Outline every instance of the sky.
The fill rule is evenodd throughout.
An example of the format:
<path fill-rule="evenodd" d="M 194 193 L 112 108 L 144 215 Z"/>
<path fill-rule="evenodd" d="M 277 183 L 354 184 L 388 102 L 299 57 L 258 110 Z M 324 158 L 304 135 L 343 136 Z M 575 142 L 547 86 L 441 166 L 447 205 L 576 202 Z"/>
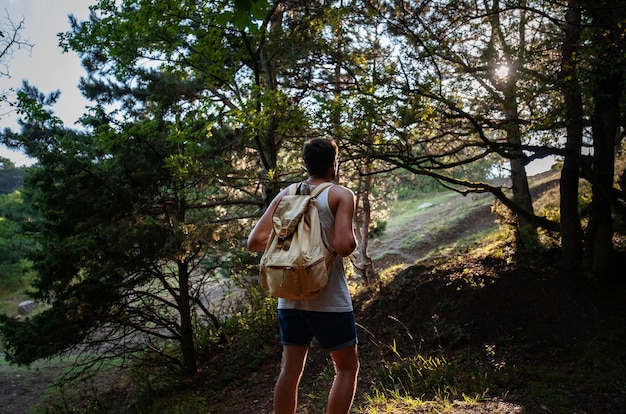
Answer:
<path fill-rule="evenodd" d="M 78 56 L 72 52 L 63 53 L 58 44 L 57 33 L 70 30 L 68 15 L 73 14 L 80 20 L 87 20 L 89 12 L 88 8 L 96 0 L 1 0 L 0 5 L 0 17 L 6 30 L 6 15 L 16 24 L 23 20 L 25 28 L 20 32 L 22 39 L 34 45 L 32 49 L 16 50 L 8 62 L 10 78 L 0 77 L 0 90 L 18 89 L 25 80 L 45 94 L 59 89 L 62 93 L 58 102 L 54 107 L 55 115 L 62 119 L 66 125 L 72 126 L 84 112 L 88 102 L 83 98 L 77 86 L 80 79 L 85 73 Z M 0 157 L 9 158 L 18 166 L 33 164 L 34 160 L 28 159 L 21 153 L 12 151 L 0 145 Z M 0 117 L 0 130 L 8 127 L 18 131 L 16 116 L 4 116 Z"/>

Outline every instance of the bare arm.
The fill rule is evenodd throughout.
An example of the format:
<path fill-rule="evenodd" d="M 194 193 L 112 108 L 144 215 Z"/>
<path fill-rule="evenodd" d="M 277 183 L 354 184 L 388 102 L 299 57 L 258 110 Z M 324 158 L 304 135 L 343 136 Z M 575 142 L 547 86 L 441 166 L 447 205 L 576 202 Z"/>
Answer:
<path fill-rule="evenodd" d="M 355 197 L 351 190 L 344 187 L 336 186 L 331 189 L 333 198 L 336 198 L 337 206 L 334 214 L 335 218 L 334 239 L 334 248 L 337 254 L 343 257 L 350 255 L 355 249 L 357 244 L 353 224 L 353 218 L 355 210 Z"/>
<path fill-rule="evenodd" d="M 247 241 L 247 246 L 249 250 L 257 251 L 261 251 L 265 250 L 272 228 L 272 215 L 278 203 L 283 196 L 287 194 L 288 189 L 284 189 L 274 198 L 253 229 L 250 234 Z"/>

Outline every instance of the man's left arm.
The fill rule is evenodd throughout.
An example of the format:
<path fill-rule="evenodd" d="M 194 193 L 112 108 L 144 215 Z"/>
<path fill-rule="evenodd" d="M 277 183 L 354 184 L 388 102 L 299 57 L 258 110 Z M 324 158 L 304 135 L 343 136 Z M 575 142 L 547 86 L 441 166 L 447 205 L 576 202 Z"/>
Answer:
<path fill-rule="evenodd" d="M 357 246 L 356 239 L 354 232 L 353 222 L 353 218 L 355 210 L 355 197 L 353 192 L 344 187 L 337 187 L 335 192 L 338 197 L 338 201 L 337 208 L 335 212 L 335 224 L 333 241 L 335 250 L 338 255 L 345 257 L 351 254 Z"/>
<path fill-rule="evenodd" d="M 279 193 L 272 201 L 251 232 L 247 240 L 247 246 L 249 250 L 258 251 L 264 251 L 269 240 L 269 238 L 273 226 L 272 217 L 274 211 L 281 198 L 286 194 L 287 190 L 285 189 Z"/>

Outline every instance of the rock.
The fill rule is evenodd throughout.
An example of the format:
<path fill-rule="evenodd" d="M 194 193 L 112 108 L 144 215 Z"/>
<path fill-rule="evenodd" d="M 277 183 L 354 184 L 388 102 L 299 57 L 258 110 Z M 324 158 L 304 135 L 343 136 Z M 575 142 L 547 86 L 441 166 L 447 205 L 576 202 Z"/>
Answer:
<path fill-rule="evenodd" d="M 27 300 L 22 302 L 18 304 L 18 315 L 19 315 L 23 316 L 29 314 L 36 307 L 36 303 L 35 302 L 31 300 Z"/>

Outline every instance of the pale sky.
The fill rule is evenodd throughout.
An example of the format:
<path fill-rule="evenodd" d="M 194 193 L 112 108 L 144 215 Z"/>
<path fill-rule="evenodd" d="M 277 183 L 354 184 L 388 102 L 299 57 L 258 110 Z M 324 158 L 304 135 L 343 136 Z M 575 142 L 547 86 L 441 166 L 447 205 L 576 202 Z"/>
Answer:
<path fill-rule="evenodd" d="M 74 52 L 63 53 L 59 47 L 57 33 L 69 31 L 68 15 L 73 14 L 80 20 L 87 20 L 89 11 L 88 7 L 96 0 L 1 0 L 0 5 L 0 19 L 5 23 L 7 14 L 16 25 L 24 19 L 24 27 L 21 33 L 22 40 L 26 40 L 35 46 L 30 50 L 26 49 L 15 51 L 9 63 L 10 78 L 0 77 L 0 90 L 18 89 L 24 79 L 44 93 L 48 93 L 58 89 L 63 93 L 54 108 L 56 114 L 69 128 L 84 113 L 87 102 L 80 93 L 77 86 L 80 78 L 85 72 L 80 64 L 80 60 Z M 33 161 L 0 145 L 0 156 L 11 159 L 18 166 L 31 164 Z M 7 127 L 18 130 L 15 116 L 7 117 L 3 115 L 0 119 L 0 129 Z"/>

